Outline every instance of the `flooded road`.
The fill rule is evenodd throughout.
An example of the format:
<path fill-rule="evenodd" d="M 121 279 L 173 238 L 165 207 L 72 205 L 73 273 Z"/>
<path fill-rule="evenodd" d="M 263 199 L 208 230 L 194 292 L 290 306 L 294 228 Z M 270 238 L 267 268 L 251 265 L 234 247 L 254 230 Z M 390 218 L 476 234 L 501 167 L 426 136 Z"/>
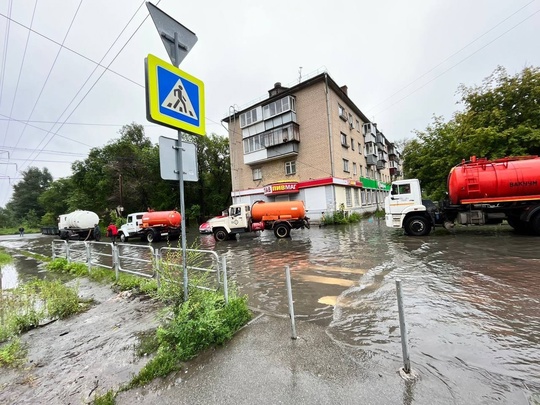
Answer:
<path fill-rule="evenodd" d="M 325 325 L 328 333 L 337 343 L 358 350 L 358 357 L 397 369 L 401 361 L 401 347 L 395 287 L 395 279 L 402 279 L 406 321 L 408 325 L 411 363 L 422 379 L 434 382 L 458 403 L 483 403 L 540 404 L 540 291 L 537 284 L 540 271 L 540 238 L 514 234 L 509 227 L 463 228 L 450 233 L 441 229 L 425 238 L 406 237 L 399 231 L 386 228 L 383 221 L 371 220 L 358 224 L 293 231 L 291 239 L 277 240 L 271 232 L 264 232 L 258 237 L 243 234 L 239 240 L 216 243 L 211 235 L 199 235 L 194 228 L 188 234 L 187 247 L 213 250 L 227 257 L 229 274 L 241 293 L 248 294 L 250 307 L 286 315 L 288 309 L 283 267 L 290 266 L 296 314 L 299 318 Z M 28 235 L 21 239 L 17 237 L 0 238 L 0 246 L 50 255 L 52 237 Z M 25 260 L 16 260 L 10 272 L 3 269 L 3 287 L 26 277 L 29 270 Z"/>

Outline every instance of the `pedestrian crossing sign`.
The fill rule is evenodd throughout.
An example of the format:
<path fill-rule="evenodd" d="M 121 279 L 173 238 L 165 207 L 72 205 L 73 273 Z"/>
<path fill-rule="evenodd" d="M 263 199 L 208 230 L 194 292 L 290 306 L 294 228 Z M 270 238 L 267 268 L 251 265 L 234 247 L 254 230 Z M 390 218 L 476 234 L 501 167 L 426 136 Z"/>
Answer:
<path fill-rule="evenodd" d="M 147 119 L 158 124 L 200 135 L 205 135 L 204 83 L 198 79 L 149 53 L 146 59 L 146 99 Z"/>

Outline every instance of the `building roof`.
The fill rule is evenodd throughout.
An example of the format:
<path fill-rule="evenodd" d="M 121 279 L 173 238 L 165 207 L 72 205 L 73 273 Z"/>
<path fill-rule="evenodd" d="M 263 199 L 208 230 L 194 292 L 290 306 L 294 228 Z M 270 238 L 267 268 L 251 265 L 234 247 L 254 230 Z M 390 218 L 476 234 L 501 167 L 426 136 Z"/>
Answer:
<path fill-rule="evenodd" d="M 311 86 L 321 81 L 327 80 L 328 86 L 340 97 L 350 110 L 354 111 L 362 120 L 365 124 L 371 122 L 361 111 L 348 96 L 346 92 L 332 79 L 328 73 L 324 72 L 289 88 L 281 87 L 279 92 L 273 96 L 256 103 L 222 119 L 222 121 L 229 123 L 232 117 L 238 117 L 243 113 L 259 106 L 265 105 L 275 100 L 277 100 L 287 95 L 292 95 L 300 90 Z"/>

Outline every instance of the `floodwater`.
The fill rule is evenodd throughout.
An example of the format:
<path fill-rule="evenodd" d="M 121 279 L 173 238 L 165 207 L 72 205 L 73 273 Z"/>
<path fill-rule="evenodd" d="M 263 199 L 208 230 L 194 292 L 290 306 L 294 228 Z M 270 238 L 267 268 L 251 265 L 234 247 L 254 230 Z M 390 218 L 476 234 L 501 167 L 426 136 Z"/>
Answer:
<path fill-rule="evenodd" d="M 215 251 L 227 257 L 229 275 L 241 293 L 248 295 L 250 306 L 274 313 L 288 314 L 284 266 L 290 266 L 296 318 L 325 325 L 328 333 L 337 343 L 358 350 L 360 358 L 386 364 L 400 364 L 402 356 L 395 283 L 398 278 L 402 281 L 411 365 L 422 380 L 437 382 L 456 403 L 483 403 L 540 404 L 540 290 L 537 285 L 540 274 L 540 238 L 518 235 L 506 226 L 461 228 L 454 231 L 438 230 L 427 237 L 417 238 L 404 236 L 402 232 L 385 228 L 384 221 L 375 219 L 355 224 L 292 231 L 290 239 L 277 240 L 271 232 L 263 232 L 260 236 L 242 235 L 238 240 L 216 243 L 211 235 L 200 235 L 192 228 L 188 234 L 187 245 Z M 0 245 L 12 249 L 23 249 L 50 255 L 52 237 L 25 236 L 24 241 L 17 237 L 1 238 Z M 28 272 L 23 260 L 16 260 L 9 277 L 23 279 Z M 3 285 L 10 283 L 4 271 Z"/>

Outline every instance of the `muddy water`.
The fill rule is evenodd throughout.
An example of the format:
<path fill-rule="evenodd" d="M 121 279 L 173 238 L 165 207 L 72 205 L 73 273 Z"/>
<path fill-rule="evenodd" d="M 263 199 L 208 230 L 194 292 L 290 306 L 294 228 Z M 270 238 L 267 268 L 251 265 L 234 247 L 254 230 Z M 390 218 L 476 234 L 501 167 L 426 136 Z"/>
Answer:
<path fill-rule="evenodd" d="M 284 267 L 290 265 L 296 314 L 300 318 L 326 325 L 327 332 L 337 343 L 357 349 L 360 357 L 371 361 L 399 365 L 401 358 L 400 336 L 394 280 L 401 278 L 404 292 L 406 322 L 408 326 L 412 367 L 420 373 L 420 378 L 443 386 L 457 403 L 510 403 L 517 404 L 540 403 L 540 291 L 537 286 L 540 273 L 540 238 L 516 235 L 507 227 L 466 228 L 450 233 L 440 230 L 425 238 L 410 238 L 397 231 L 387 229 L 382 221 L 373 220 L 352 225 L 293 231 L 291 239 L 278 240 L 268 231 L 258 236 L 244 235 L 236 241 L 216 243 L 211 236 L 197 234 L 196 229 L 188 233 L 188 247 L 195 243 L 203 249 L 210 249 L 226 256 L 231 279 L 235 281 L 241 293 L 247 294 L 251 306 L 273 312 L 287 314 Z M 50 254 L 50 237 L 29 237 L 28 242 L 0 240 L 0 245 L 15 248 L 24 248 L 25 242 L 30 250 Z"/>

